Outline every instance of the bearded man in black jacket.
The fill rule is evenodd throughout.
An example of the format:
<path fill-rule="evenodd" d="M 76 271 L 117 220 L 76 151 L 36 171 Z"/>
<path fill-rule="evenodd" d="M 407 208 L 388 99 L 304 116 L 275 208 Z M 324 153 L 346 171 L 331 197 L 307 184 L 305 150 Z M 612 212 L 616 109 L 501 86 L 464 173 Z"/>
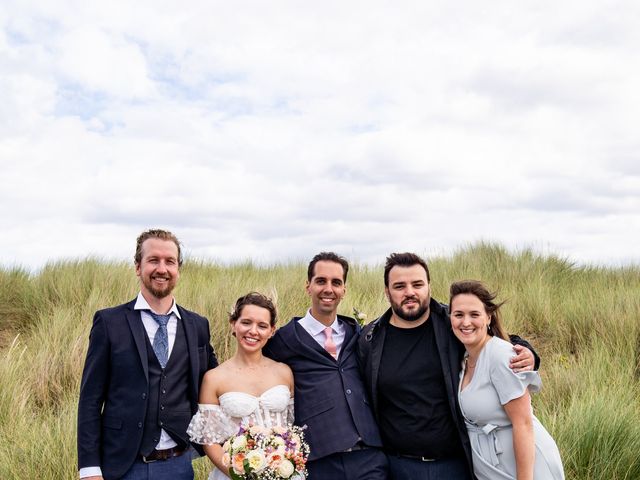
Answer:
<path fill-rule="evenodd" d="M 451 330 L 447 307 L 431 298 L 429 270 L 425 261 L 413 253 L 394 253 L 387 258 L 384 274 L 385 292 L 391 307 L 380 317 L 365 327 L 358 341 L 358 356 L 365 386 L 370 396 L 374 413 L 378 422 L 393 479 L 412 480 L 432 479 L 473 480 L 471 449 L 465 425 L 457 400 L 459 377 L 464 349 Z M 540 361 L 527 342 L 513 335 L 511 339 L 517 354 L 512 360 L 511 367 L 516 371 L 536 369 Z"/>

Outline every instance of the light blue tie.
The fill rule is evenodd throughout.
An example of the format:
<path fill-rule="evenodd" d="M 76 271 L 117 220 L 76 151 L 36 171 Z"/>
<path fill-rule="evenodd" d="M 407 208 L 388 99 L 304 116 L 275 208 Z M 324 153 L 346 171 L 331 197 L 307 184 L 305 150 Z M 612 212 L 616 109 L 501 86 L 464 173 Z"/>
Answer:
<path fill-rule="evenodd" d="M 163 370 L 165 368 L 168 360 L 168 353 L 169 347 L 167 325 L 168 322 L 171 317 L 171 314 L 165 315 L 160 315 L 148 310 L 148 312 L 157 323 L 158 323 L 159 327 L 155 335 L 153 343 L 153 348 L 157 358 Z"/>

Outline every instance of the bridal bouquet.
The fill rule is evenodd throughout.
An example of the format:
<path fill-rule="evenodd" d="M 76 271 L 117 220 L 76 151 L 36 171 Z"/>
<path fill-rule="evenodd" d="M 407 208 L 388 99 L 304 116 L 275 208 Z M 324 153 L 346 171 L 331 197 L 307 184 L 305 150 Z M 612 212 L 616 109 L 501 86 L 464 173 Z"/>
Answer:
<path fill-rule="evenodd" d="M 302 428 L 295 426 L 267 428 L 255 426 L 241 427 L 238 433 L 227 440 L 223 446 L 223 463 L 228 466 L 230 475 L 233 480 L 303 480 L 307 475 L 305 466 L 309 452 L 308 444 L 304 442 Z"/>

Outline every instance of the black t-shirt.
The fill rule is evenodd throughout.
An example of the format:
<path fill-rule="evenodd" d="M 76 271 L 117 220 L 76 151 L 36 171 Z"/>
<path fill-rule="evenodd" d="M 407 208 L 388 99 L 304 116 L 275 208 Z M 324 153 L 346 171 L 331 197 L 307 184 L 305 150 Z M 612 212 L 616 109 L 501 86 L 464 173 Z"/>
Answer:
<path fill-rule="evenodd" d="M 437 459 L 464 455 L 451 413 L 448 401 L 440 359 L 438 354 L 432 322 L 428 321 L 418 327 L 405 329 L 388 325 L 380 366 L 378 381 L 378 396 L 380 417 L 379 424 L 385 447 L 390 453 L 425 457 Z"/>

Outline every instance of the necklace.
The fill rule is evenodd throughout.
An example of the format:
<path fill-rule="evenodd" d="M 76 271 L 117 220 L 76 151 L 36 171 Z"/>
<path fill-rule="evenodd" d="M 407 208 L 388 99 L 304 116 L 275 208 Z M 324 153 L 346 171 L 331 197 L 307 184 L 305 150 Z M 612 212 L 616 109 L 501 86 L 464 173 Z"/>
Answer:
<path fill-rule="evenodd" d="M 465 366 L 469 368 L 469 369 L 473 369 L 476 367 L 477 363 L 477 360 L 472 366 L 471 363 L 469 360 L 469 356 L 465 357 Z"/>

